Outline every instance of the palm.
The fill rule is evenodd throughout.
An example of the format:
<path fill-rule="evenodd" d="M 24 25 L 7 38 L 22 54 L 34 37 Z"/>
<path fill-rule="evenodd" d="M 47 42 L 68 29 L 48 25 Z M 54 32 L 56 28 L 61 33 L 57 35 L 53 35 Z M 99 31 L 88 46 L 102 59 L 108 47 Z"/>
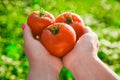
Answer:
<path fill-rule="evenodd" d="M 25 52 L 28 58 L 30 64 L 34 63 L 35 62 L 36 63 L 37 61 L 37 64 L 41 63 L 41 61 L 43 61 L 49 64 L 46 64 L 50 66 L 51 66 L 57 69 L 58 70 L 60 70 L 62 66 L 62 61 L 58 58 L 51 55 L 50 54 L 38 40 L 34 39 L 29 28 L 29 27 L 26 26 L 26 29 L 24 31 L 24 42 L 25 46 L 24 44 L 25 48 Z"/>

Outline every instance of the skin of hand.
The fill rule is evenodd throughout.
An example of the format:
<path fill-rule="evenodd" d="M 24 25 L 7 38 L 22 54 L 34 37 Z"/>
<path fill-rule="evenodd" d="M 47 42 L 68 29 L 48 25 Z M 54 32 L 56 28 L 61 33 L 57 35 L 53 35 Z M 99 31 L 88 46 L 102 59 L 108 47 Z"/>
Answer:
<path fill-rule="evenodd" d="M 80 37 L 75 46 L 65 57 L 64 55 L 63 61 L 63 65 L 69 69 L 73 74 L 75 78 L 75 80 L 120 80 L 120 78 L 111 70 L 99 59 L 97 55 L 98 49 L 99 48 L 98 45 L 98 40 L 97 35 L 93 32 L 92 31 L 89 27 L 85 27 L 85 34 Z"/>
<path fill-rule="evenodd" d="M 63 61 L 64 65 L 68 66 L 72 66 L 70 65 L 76 61 L 78 61 L 78 59 L 83 59 L 87 58 L 92 57 L 96 58 L 97 56 L 97 54 L 96 54 L 98 51 L 98 40 L 97 35 L 93 32 L 92 31 L 89 27 L 85 27 L 84 32 L 85 32 L 79 39 L 76 43 L 75 47 L 66 55 L 64 56 Z"/>
<path fill-rule="evenodd" d="M 24 35 L 24 45 L 25 53 L 28 59 L 30 67 L 30 69 L 27 80 L 58 80 L 59 73 L 63 65 L 62 66 L 62 62 L 61 59 L 60 59 L 49 54 L 49 53 L 38 40 L 34 39 L 34 37 L 33 37 L 30 29 L 28 25 L 25 24 L 24 27 L 25 25 L 24 31 L 23 29 Z"/>

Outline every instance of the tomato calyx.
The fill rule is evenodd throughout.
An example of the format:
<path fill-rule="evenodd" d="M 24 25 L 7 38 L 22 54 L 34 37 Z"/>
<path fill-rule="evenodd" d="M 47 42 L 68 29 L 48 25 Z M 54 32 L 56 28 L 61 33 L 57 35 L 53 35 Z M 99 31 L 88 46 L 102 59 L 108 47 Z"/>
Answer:
<path fill-rule="evenodd" d="M 44 11 L 40 11 L 39 17 L 40 16 L 41 17 L 45 17 L 45 12 Z"/>
<path fill-rule="evenodd" d="M 45 11 L 42 9 L 40 9 L 39 17 L 40 16 L 41 17 L 45 17 Z"/>
<path fill-rule="evenodd" d="M 60 25 L 59 27 L 59 25 L 55 25 L 53 24 L 52 28 L 47 28 L 47 30 L 48 30 L 54 35 L 58 34 L 59 30 Z"/>
<path fill-rule="evenodd" d="M 40 12 L 39 16 L 42 17 L 46 16 L 45 15 L 45 13 L 41 12 Z"/>
<path fill-rule="evenodd" d="M 67 17 L 62 16 L 62 19 L 68 24 L 69 24 L 73 23 L 72 14 L 70 12 Z"/>
<path fill-rule="evenodd" d="M 66 17 L 66 22 L 69 24 L 73 23 L 72 14 L 73 13 L 69 13 L 69 17 Z"/>
<path fill-rule="evenodd" d="M 73 22 L 72 18 L 66 18 L 66 23 L 69 24 L 73 23 Z"/>

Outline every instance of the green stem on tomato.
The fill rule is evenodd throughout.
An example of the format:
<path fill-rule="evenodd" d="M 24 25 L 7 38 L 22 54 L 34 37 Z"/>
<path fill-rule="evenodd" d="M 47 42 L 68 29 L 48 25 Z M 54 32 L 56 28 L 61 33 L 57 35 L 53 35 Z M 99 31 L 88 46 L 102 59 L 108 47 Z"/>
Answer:
<path fill-rule="evenodd" d="M 68 25 L 69 24 L 73 23 L 72 14 L 70 12 L 69 15 L 71 17 L 66 17 L 66 21 Z"/>
<path fill-rule="evenodd" d="M 51 30 L 51 28 L 47 28 L 47 30 L 48 30 L 54 35 L 58 34 L 59 30 L 59 25 L 56 25 L 55 27 L 54 23 Z"/>
<path fill-rule="evenodd" d="M 40 8 L 40 12 L 39 16 L 41 17 L 45 17 L 45 10 L 41 9 Z"/>
<path fill-rule="evenodd" d="M 72 19 L 66 18 L 67 25 L 68 24 L 70 24 L 74 21 Z"/>

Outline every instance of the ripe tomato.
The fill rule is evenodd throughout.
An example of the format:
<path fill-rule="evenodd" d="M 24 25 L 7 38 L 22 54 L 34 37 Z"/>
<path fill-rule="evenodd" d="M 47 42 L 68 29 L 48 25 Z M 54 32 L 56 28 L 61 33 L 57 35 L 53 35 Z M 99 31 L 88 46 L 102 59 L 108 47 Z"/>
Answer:
<path fill-rule="evenodd" d="M 49 52 L 53 55 L 58 57 L 62 57 L 63 56 L 71 50 L 74 46 L 76 42 L 76 35 L 74 29 L 67 24 L 63 23 L 55 23 L 51 25 L 50 25 L 45 29 L 43 31 L 40 36 L 40 40 L 41 42 Z"/>
<path fill-rule="evenodd" d="M 34 37 L 37 35 L 39 35 L 42 31 L 44 29 L 48 26 L 52 24 L 54 21 L 55 20 L 53 15 L 50 13 L 46 11 L 40 11 L 42 12 L 38 11 L 35 11 L 33 12 L 28 16 L 27 23 L 31 29 Z"/>
<path fill-rule="evenodd" d="M 74 13 L 69 12 L 65 12 L 61 14 L 57 17 L 56 16 L 55 22 L 58 23 L 56 22 L 60 23 L 58 22 L 66 23 L 72 26 L 76 33 L 76 35 L 77 41 L 79 37 L 83 34 L 84 34 L 84 23 L 81 17 L 78 15 Z"/>

